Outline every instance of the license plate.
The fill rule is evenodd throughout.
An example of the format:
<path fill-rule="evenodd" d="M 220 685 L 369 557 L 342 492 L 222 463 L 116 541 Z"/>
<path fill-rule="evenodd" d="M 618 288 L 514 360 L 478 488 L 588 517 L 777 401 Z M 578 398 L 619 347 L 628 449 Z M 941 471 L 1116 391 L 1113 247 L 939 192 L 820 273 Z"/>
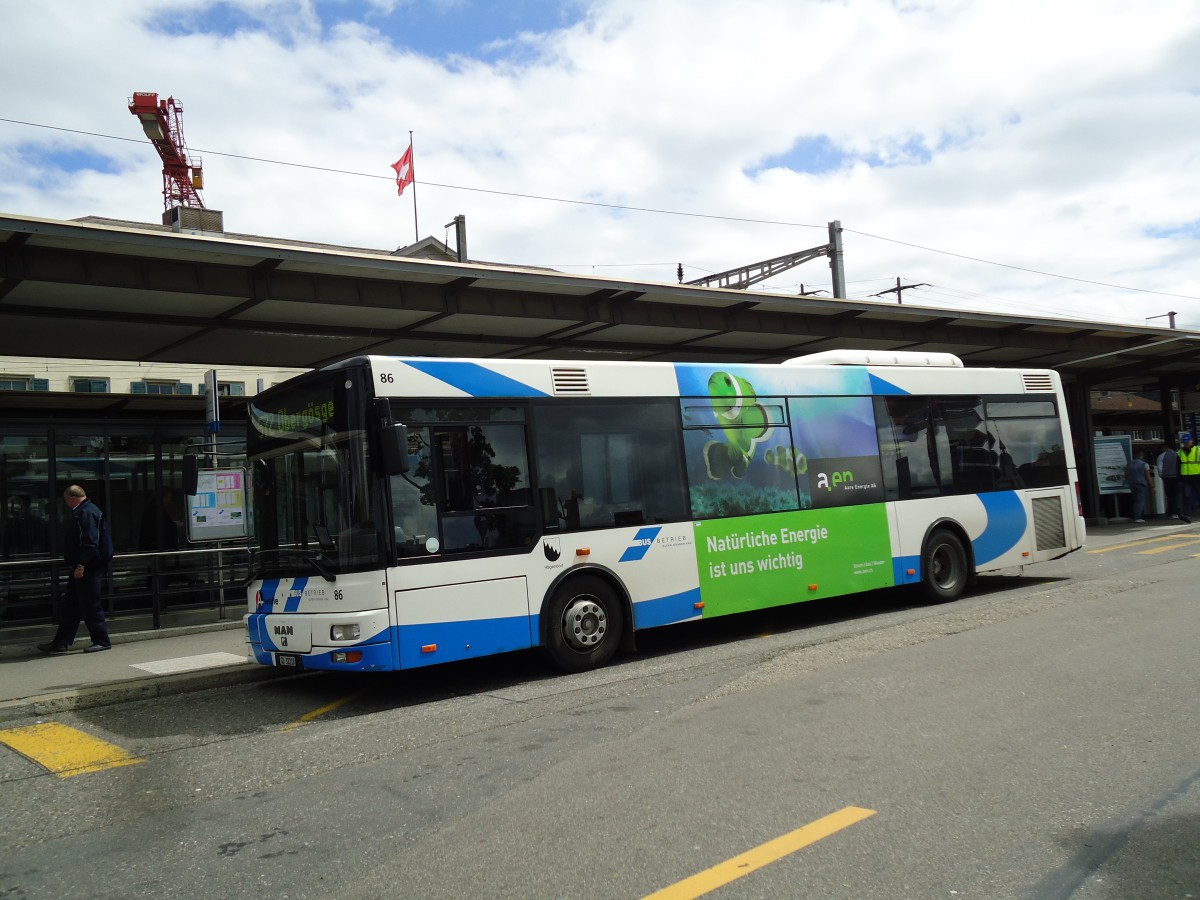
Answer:
<path fill-rule="evenodd" d="M 287 667 L 301 669 L 302 665 L 301 658 L 295 654 L 277 653 L 275 656 L 275 663 L 277 667 Z"/>

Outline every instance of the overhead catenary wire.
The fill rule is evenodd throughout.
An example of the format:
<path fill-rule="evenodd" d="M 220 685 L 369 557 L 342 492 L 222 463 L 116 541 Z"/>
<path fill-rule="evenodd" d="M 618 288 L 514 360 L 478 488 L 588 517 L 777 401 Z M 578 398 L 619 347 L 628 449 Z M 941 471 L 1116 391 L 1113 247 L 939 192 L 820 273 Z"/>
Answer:
<path fill-rule="evenodd" d="M 797 228 L 827 229 L 828 225 L 665 209 L 550 196 L 421 180 L 423 186 L 540 201 L 628 212 L 636 212 L 720 221 Z M 1055 279 L 1144 294 L 1190 300 L 1200 300 L 1197 296 L 1166 292 L 1045 271 L 937 248 L 850 228 L 843 227 L 843 232 L 875 240 L 897 244 L 928 252 Z M 394 175 L 382 175 L 201 148 L 195 148 L 192 152 L 239 160 L 349 176 L 394 181 Z M 141 144 L 143 139 L 102 133 L 0 117 L 0 122 L 122 142 Z"/>

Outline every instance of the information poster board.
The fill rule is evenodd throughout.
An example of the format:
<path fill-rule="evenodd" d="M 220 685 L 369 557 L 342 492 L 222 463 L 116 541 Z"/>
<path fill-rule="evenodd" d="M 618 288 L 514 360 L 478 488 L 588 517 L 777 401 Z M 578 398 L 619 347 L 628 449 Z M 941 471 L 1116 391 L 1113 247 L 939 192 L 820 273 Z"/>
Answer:
<path fill-rule="evenodd" d="M 1109 494 L 1130 493 L 1125 479 L 1126 467 L 1132 459 L 1132 442 L 1129 436 L 1094 437 L 1097 483 L 1101 495 Z"/>
<path fill-rule="evenodd" d="M 244 469 L 201 470 L 198 479 L 197 493 L 187 498 L 188 511 L 187 528 L 189 541 L 196 542 L 246 537 L 248 533 L 246 502 L 246 474 Z"/>

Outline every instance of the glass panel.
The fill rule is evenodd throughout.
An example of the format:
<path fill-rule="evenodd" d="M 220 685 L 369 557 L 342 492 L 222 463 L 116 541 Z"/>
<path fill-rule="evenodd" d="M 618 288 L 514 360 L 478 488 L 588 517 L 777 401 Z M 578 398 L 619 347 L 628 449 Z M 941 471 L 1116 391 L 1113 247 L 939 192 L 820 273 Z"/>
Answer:
<path fill-rule="evenodd" d="M 186 498 L 182 493 L 184 456 L 202 447 L 207 439 L 198 434 L 165 433 L 160 438 L 160 482 L 156 507 L 156 517 L 159 524 L 142 532 L 140 542 L 141 548 L 147 550 L 156 549 L 163 550 L 186 549 L 188 545 L 186 533 Z M 235 458 L 222 458 L 222 466 L 234 468 L 247 466 L 244 453 L 240 453 Z"/>
<path fill-rule="evenodd" d="M 584 495 L 608 504 L 628 504 L 634 501 L 631 484 L 631 470 L 636 465 L 636 461 L 631 434 L 585 434 L 580 436 L 580 446 L 583 463 Z"/>
<path fill-rule="evenodd" d="M 877 399 L 877 426 L 886 495 L 889 500 L 937 496 L 941 495 L 940 469 L 941 463 L 938 451 L 936 426 L 931 428 L 930 403 L 924 398 L 896 397 Z"/>
<path fill-rule="evenodd" d="M 116 553 L 158 548 L 145 545 L 143 532 L 147 530 L 153 535 L 153 525 L 147 523 L 148 516 L 163 506 L 155 485 L 156 449 L 153 436 L 149 434 L 112 434 L 109 439 L 109 472 L 107 496 L 96 497 L 90 489 L 88 496 L 99 504 L 110 521 Z"/>
<path fill-rule="evenodd" d="M 711 427 L 686 429 L 684 436 L 692 518 L 699 519 L 798 509 L 796 478 L 798 461 L 793 452 L 790 435 L 786 428 L 757 429 Z"/>
<path fill-rule="evenodd" d="M 802 507 L 825 508 L 880 502 L 885 499 L 872 400 L 866 397 L 804 397 L 789 399 L 797 477 Z"/>
<path fill-rule="evenodd" d="M 50 554 L 52 550 L 50 536 L 51 506 L 47 435 L 43 433 L 29 436 L 8 435 L 0 437 L 0 495 L 5 501 L 4 518 L 0 525 L 0 557 L 7 560 Z"/>
<path fill-rule="evenodd" d="M 1013 418 L 988 422 L 996 437 L 999 454 L 997 466 L 997 488 L 1035 488 L 1061 486 L 1069 483 L 1063 437 L 1059 420 L 1045 418 L 1023 419 Z"/>
<path fill-rule="evenodd" d="M 1052 417 L 1056 416 L 1055 402 L 1047 400 L 1022 400 L 1005 402 L 989 401 L 986 406 L 988 419 L 1016 417 L 1028 418 L 1033 417 Z"/>
<path fill-rule="evenodd" d="M 548 531 L 683 520 L 689 516 L 682 466 L 678 400 L 654 400 L 619 402 L 542 403 L 533 408 L 537 430 L 540 497 Z"/>
<path fill-rule="evenodd" d="M 263 573 L 321 572 L 336 573 L 363 570 L 384 565 L 381 542 L 383 525 L 381 481 L 371 478 L 363 371 L 353 369 L 299 379 L 289 388 L 256 397 L 251 407 L 250 450 L 254 458 L 251 477 L 254 495 L 255 531 L 262 551 L 257 561 Z"/>
<path fill-rule="evenodd" d="M 999 463 L 999 455 L 995 450 L 996 439 L 988 430 L 983 418 L 984 408 L 981 398 L 944 398 L 936 401 L 939 420 L 945 429 L 949 452 L 951 489 L 947 492 L 959 494 L 981 493 L 995 490 L 996 474 Z"/>
<path fill-rule="evenodd" d="M 889 499 L 983 492 L 1023 488 L 1067 485 L 1068 476 L 1060 420 L 1042 415 L 1054 408 L 1043 400 L 984 403 L 978 398 L 940 398 L 928 399 L 918 398 L 892 398 L 877 400 L 879 412 L 879 438 L 884 464 L 884 476 Z M 1020 418 L 1015 415 L 1027 404 L 1036 418 Z M 1003 416 L 983 418 L 983 410 L 999 410 Z"/>
<path fill-rule="evenodd" d="M 691 514 L 696 519 L 790 510 L 798 508 L 796 477 L 797 463 L 787 425 L 786 407 L 780 398 L 757 398 L 747 384 L 736 390 L 733 384 L 741 380 L 720 372 L 714 379 L 732 379 L 724 388 L 710 379 L 713 395 L 703 401 L 691 398 L 681 401 Z"/>
<path fill-rule="evenodd" d="M 4 504 L 3 515 L 0 519 L 0 621 L 11 624 L 48 622 L 52 620 L 53 599 L 49 564 L 28 564 L 22 561 L 49 558 L 52 552 L 50 478 L 48 459 L 49 442 L 45 431 L 37 434 L 0 436 L 0 499 Z"/>
<path fill-rule="evenodd" d="M 405 475 L 391 476 L 390 485 L 394 520 L 393 529 L 397 555 L 401 557 L 420 556 L 437 550 L 437 544 L 429 544 L 430 539 L 438 539 L 438 529 L 432 478 L 431 452 L 432 442 L 428 428 L 408 427 L 409 472 Z"/>
<path fill-rule="evenodd" d="M 139 571 L 142 563 L 132 559 L 120 559 L 121 554 L 135 553 L 142 548 L 142 532 L 148 512 L 152 512 L 158 500 L 155 489 L 155 443 L 151 434 L 114 434 L 109 435 L 109 476 L 106 483 L 107 493 L 87 487 L 89 498 L 99 505 L 110 523 L 117 558 L 110 568 L 109 585 L 113 612 L 128 612 L 150 608 L 153 603 L 153 583 Z"/>
<path fill-rule="evenodd" d="M 528 477 L 529 466 L 523 425 L 485 424 L 458 429 L 432 429 L 432 440 L 440 461 L 442 482 L 442 549 L 447 552 L 488 550 L 526 546 L 532 542 L 536 530 Z"/>

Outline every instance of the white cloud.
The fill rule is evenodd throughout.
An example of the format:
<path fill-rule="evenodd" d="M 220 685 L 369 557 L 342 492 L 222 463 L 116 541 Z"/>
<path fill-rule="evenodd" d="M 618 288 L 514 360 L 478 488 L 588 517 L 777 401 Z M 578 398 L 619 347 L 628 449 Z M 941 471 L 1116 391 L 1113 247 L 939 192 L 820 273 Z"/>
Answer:
<path fill-rule="evenodd" d="M 0 74 L 7 86 L 0 117 L 130 139 L 121 141 L 0 122 L 0 210 L 65 219 L 93 213 L 156 222 L 161 211 L 159 165 L 124 104 L 134 90 L 154 90 L 184 103 L 187 142 L 204 156 L 207 201 L 234 231 L 389 248 L 413 239 L 411 197 L 397 199 L 389 168 L 415 132 L 421 234 L 438 234 L 458 212 L 467 215 L 471 255 L 487 260 L 580 266 L 579 270 L 673 281 L 676 262 L 686 263 L 688 277 L 824 243 L 826 222 L 842 221 L 850 286 L 872 294 L 901 278 L 937 286 L 906 294 L 906 302 L 1135 322 L 1175 309 L 1183 327 L 1200 328 L 1200 300 L 1132 292 L 1029 274 L 1028 269 L 1196 298 L 1200 163 L 1192 133 L 1200 102 L 1199 7 L 1190 0 L 1162 0 L 1148 16 L 1142 4 L 1120 0 L 995 0 L 891 3 L 884 0 L 596 0 L 582 18 L 563 19 L 562 4 L 545 4 L 543 31 L 524 24 L 501 43 L 467 30 L 488 7 L 466 2 L 335 4 L 266 0 L 229 2 L 136 0 L 106 6 L 62 0 L 54 5 L 9 10 L 0 40 Z M 465 34 L 456 56 L 413 49 L 397 17 L 414 11 Z M 708 215 L 714 218 L 655 215 L 462 190 L 456 186 Z M 773 287 L 828 286 L 828 266 L 817 260 L 775 279 Z M 803 171 L 806 150 L 819 146 L 830 156 L 815 172 Z M 82 152 L 104 160 L 98 171 L 73 172 Z M 364 18 L 331 26 L 330 10 L 344 17 L 360 7 Z M 69 172 L 56 169 L 53 154 L 71 150 Z M 221 154 L 285 161 L 313 168 L 268 164 Z"/>

